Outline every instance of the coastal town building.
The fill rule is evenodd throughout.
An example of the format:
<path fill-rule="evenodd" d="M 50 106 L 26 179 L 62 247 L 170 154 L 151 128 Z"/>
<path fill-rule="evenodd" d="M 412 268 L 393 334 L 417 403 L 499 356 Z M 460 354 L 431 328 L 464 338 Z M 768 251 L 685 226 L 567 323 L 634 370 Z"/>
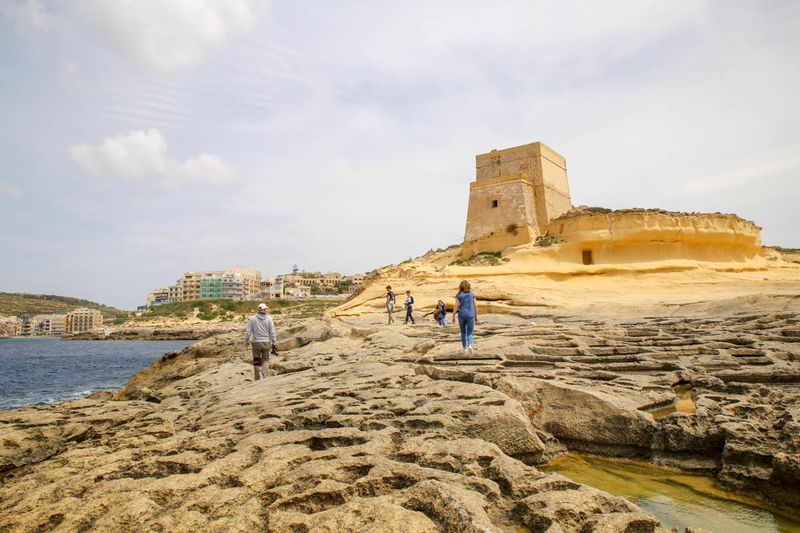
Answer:
<path fill-rule="evenodd" d="M 182 298 L 174 301 L 191 301 L 203 299 L 229 298 L 237 300 L 245 300 L 258 299 L 261 295 L 261 272 L 250 267 L 231 267 L 225 270 L 213 271 L 192 271 L 184 273 L 183 277 L 179 280 L 171 294 L 173 298 Z"/>
<path fill-rule="evenodd" d="M 171 303 L 183 301 L 183 288 L 181 284 L 181 280 L 178 280 L 177 284 L 168 286 L 168 291 L 169 295 L 168 298 L 168 303 Z"/>
<path fill-rule="evenodd" d="M 264 299 L 284 298 L 284 279 L 282 275 L 273 277 L 269 277 L 261 282 L 261 298 Z"/>
<path fill-rule="evenodd" d="M 247 267 L 235 266 L 225 270 L 225 273 L 233 273 L 241 275 L 242 285 L 242 299 L 247 300 L 259 299 L 261 290 L 262 273 L 255 269 Z"/>
<path fill-rule="evenodd" d="M 200 299 L 217 299 L 222 298 L 222 276 L 221 273 L 207 276 L 200 277 Z"/>
<path fill-rule="evenodd" d="M 210 271 L 188 271 L 172 285 L 165 289 L 157 289 L 148 295 L 147 304 L 141 307 L 145 310 L 162 303 L 208 299 L 221 299 L 244 300 L 271 299 L 289 297 L 288 287 L 307 287 L 309 291 L 292 291 L 301 297 L 305 295 L 352 291 L 364 281 L 366 274 L 355 274 L 351 276 L 345 276 L 337 272 L 329 272 L 325 273 L 300 271 L 295 268 L 292 273 L 263 278 L 260 271 L 249 267 L 235 266 L 224 270 Z"/>
<path fill-rule="evenodd" d="M 51 314 L 37 314 L 30 318 L 30 336 L 43 336 L 50 335 L 51 320 L 52 316 Z"/>
<path fill-rule="evenodd" d="M 50 324 L 49 335 L 58 336 L 63 335 L 66 331 L 66 314 L 53 314 L 50 318 Z"/>
<path fill-rule="evenodd" d="M 237 300 L 244 300 L 244 280 L 242 275 L 237 272 L 226 272 L 221 275 L 221 298 Z"/>
<path fill-rule="evenodd" d="M 183 301 L 192 301 L 201 299 L 201 280 L 209 277 L 221 275 L 221 271 L 192 271 L 184 273 L 179 283 L 182 287 L 183 291 L 182 290 Z"/>
<path fill-rule="evenodd" d="M 572 208 L 568 184 L 565 158 L 540 142 L 476 155 L 476 180 L 470 184 L 469 202 L 462 255 L 469 256 L 480 252 L 499 251 L 508 246 L 532 242 L 538 236 L 543 235 L 549 222 Z"/>
<path fill-rule="evenodd" d="M 363 274 L 355 274 L 351 276 L 343 276 L 342 281 L 351 283 L 353 288 L 360 286 L 364 281 L 367 275 L 362 273 Z"/>
<path fill-rule="evenodd" d="M 153 306 L 160 305 L 164 304 L 169 302 L 169 289 L 160 288 L 155 290 L 148 295 L 146 305 L 148 308 Z"/>
<path fill-rule="evenodd" d="M 0 336 L 13 337 L 23 335 L 23 329 L 24 323 L 22 319 L 16 316 L 0 316 Z"/>
<path fill-rule="evenodd" d="M 103 318 L 101 312 L 95 309 L 80 308 L 66 314 L 66 318 L 65 333 L 77 333 L 91 330 L 102 327 L 103 323 Z"/>
<path fill-rule="evenodd" d="M 307 286 L 291 286 L 286 288 L 284 292 L 287 298 L 291 298 L 302 299 L 309 298 L 311 294 L 311 288 Z"/>

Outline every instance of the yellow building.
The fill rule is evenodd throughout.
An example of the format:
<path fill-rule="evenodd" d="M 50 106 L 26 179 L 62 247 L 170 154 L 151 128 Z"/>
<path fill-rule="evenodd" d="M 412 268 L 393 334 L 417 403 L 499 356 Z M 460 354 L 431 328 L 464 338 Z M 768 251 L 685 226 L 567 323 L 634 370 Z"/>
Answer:
<path fill-rule="evenodd" d="M 53 314 L 50 318 L 50 329 L 49 334 L 51 335 L 58 336 L 63 335 L 66 331 L 66 314 Z"/>
<path fill-rule="evenodd" d="M 183 289 L 182 291 L 183 301 L 192 301 L 201 299 L 201 292 L 202 280 L 214 277 L 221 277 L 223 271 L 191 271 L 185 273 L 179 282 Z"/>
<path fill-rule="evenodd" d="M 19 336 L 23 334 L 23 322 L 18 316 L 0 316 L 0 335 L 4 335 L 10 337 Z"/>
<path fill-rule="evenodd" d="M 203 287 L 208 288 L 209 283 L 218 279 L 220 288 L 218 296 L 215 291 L 213 297 L 222 297 L 223 275 L 228 274 L 237 274 L 241 275 L 242 299 L 251 300 L 260 298 L 262 275 L 260 271 L 247 267 L 231 267 L 223 271 L 192 271 L 184 273 L 183 277 L 177 283 L 181 288 L 182 301 L 192 301 L 202 299 L 213 293 L 206 290 L 204 295 Z M 228 285 L 234 284 L 234 279 L 227 275 Z M 174 297 L 179 293 L 177 285 L 172 292 Z M 235 282 L 238 287 L 238 279 Z"/>
<path fill-rule="evenodd" d="M 169 302 L 170 290 L 161 288 L 155 290 L 147 296 L 146 307 L 149 308 L 153 306 L 161 305 Z"/>
<path fill-rule="evenodd" d="M 181 284 L 182 280 L 178 280 L 177 284 L 168 286 L 169 298 L 169 303 L 178 302 L 183 301 L 183 288 Z"/>
<path fill-rule="evenodd" d="M 499 251 L 508 246 L 531 242 L 538 236 L 544 234 L 550 221 L 570 210 L 571 204 L 565 158 L 542 143 L 536 143 L 500 150 L 496 150 L 476 156 L 476 180 L 470 184 L 469 202 L 462 254 L 466 256 L 485 251 Z"/>
<path fill-rule="evenodd" d="M 103 326 L 103 321 L 102 315 L 99 310 L 84 308 L 80 308 L 66 314 L 65 333 L 75 333 L 92 330 Z"/>

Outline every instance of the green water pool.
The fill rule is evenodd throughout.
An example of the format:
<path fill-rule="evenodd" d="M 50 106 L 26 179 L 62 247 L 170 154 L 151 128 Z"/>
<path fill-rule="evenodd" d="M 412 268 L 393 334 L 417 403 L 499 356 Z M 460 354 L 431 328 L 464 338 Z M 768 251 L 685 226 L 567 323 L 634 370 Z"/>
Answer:
<path fill-rule="evenodd" d="M 790 512 L 773 508 L 762 502 L 719 488 L 712 477 L 692 474 L 672 469 L 662 468 L 643 462 L 574 454 L 568 454 L 555 459 L 540 471 L 559 473 L 573 480 L 625 498 L 658 518 L 666 528 L 678 527 L 681 532 L 686 526 L 703 528 L 716 533 L 800 533 L 800 513 L 794 517 Z"/>

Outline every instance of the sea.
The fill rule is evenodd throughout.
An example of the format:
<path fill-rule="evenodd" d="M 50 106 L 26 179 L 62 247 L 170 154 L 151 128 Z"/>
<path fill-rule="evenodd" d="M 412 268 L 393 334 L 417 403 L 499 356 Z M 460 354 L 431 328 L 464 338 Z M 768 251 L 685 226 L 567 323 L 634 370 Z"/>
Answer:
<path fill-rule="evenodd" d="M 58 338 L 12 338 L 0 340 L 0 411 L 26 406 L 47 405 L 85 397 L 97 390 L 119 389 L 138 371 L 149 366 L 166 352 L 182 349 L 195 341 L 63 341 Z"/>

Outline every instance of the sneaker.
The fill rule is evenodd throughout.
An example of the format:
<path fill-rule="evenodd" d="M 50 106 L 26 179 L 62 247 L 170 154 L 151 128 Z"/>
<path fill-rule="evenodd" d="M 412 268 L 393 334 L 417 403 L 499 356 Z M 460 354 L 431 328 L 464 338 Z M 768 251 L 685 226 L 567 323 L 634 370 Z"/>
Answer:
<path fill-rule="evenodd" d="M 465 347 L 462 351 L 462 355 L 467 355 L 467 350 Z"/>
<path fill-rule="evenodd" d="M 469 355 L 474 355 L 475 353 L 474 349 L 473 349 L 472 345 L 471 345 L 467 347 L 467 351 Z"/>

